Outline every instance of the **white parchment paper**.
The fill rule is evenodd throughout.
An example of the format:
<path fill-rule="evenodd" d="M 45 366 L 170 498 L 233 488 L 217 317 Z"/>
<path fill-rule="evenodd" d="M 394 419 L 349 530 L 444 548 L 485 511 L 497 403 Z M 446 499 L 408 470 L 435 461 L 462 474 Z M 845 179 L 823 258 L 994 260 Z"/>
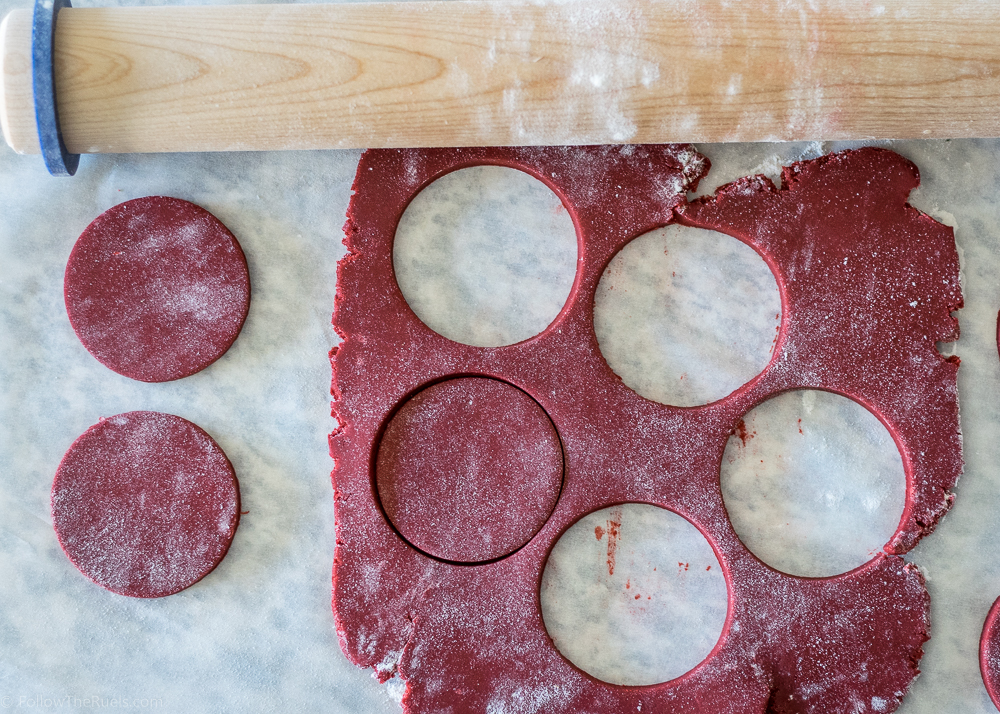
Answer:
<path fill-rule="evenodd" d="M 341 233 L 358 151 L 85 157 L 75 179 L 50 178 L 38 157 L 21 157 L 0 148 L 0 698 L 10 709 L 98 708 L 83 702 L 121 700 L 169 712 L 314 711 L 371 713 L 399 711 L 388 690 L 344 659 L 337 644 L 329 603 L 334 523 L 326 435 L 331 430 L 328 351 L 337 341 L 330 325 Z M 1000 151 L 999 141 L 934 141 L 889 144 L 920 167 L 924 184 L 910 197 L 913 205 L 955 228 L 963 263 L 966 306 L 959 314 L 963 337 L 952 349 L 963 359 L 959 376 L 966 465 L 954 508 L 936 531 L 906 557 L 926 571 L 932 599 L 932 633 L 918 679 L 899 711 L 908 714 L 993 712 L 978 674 L 977 648 L 982 622 L 993 599 L 1000 595 L 1000 440 L 1000 364 L 995 343 L 1000 296 L 1000 252 L 998 248 Z M 49 489 L 60 458 L 74 439 L 99 418 L 139 408 L 176 413 L 206 429 L 226 451 L 240 478 L 245 513 L 229 554 L 217 570 L 187 591 L 148 602 L 112 595 L 81 577 L 59 549 L 49 516 Z M 177 382 L 157 385 L 135 383 L 104 368 L 85 351 L 70 328 L 62 301 L 62 272 L 75 239 L 93 218 L 120 201 L 159 193 L 194 201 L 217 215 L 238 236 L 250 264 L 253 302 L 242 335 L 223 358 L 201 373 Z M 847 147 L 843 144 L 759 144 L 699 146 L 714 164 L 700 192 L 753 172 L 775 176 L 781 164 Z M 0 0 L 0 14 L 26 5 Z"/>

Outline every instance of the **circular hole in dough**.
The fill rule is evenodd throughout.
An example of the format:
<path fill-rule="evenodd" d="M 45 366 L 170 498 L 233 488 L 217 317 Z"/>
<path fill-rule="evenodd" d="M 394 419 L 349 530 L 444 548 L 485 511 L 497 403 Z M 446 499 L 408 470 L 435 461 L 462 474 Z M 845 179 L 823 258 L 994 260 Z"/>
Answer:
<path fill-rule="evenodd" d="M 672 224 L 640 236 L 628 243 L 610 262 L 599 283 L 594 308 L 595 331 L 604 359 L 625 384 L 644 397 L 660 403 L 685 407 L 702 405 L 724 398 L 764 370 L 772 356 L 780 325 L 781 301 L 774 275 L 763 259 L 749 246 L 722 233 Z"/>
<path fill-rule="evenodd" d="M 435 180 L 414 197 L 402 216 L 395 234 L 393 261 L 397 282 L 412 311 L 432 330 L 453 341 L 480 347 L 494 347 L 517 343 L 541 333 L 557 317 L 568 297 L 576 274 L 577 238 L 574 223 L 559 197 L 542 182 L 521 171 L 499 166 L 481 166 L 458 170 Z"/>
<path fill-rule="evenodd" d="M 872 413 L 851 399 L 825 391 L 799 390 L 780 394 L 751 410 L 739 423 L 727 443 L 721 467 L 721 487 L 729 518 L 742 541 L 760 560 L 787 574 L 810 577 L 831 577 L 861 566 L 880 552 L 898 528 L 905 505 L 907 484 L 902 458 L 889 431 Z"/>
<path fill-rule="evenodd" d="M 96 584 L 121 595 L 148 598 L 170 595 L 194 584 L 217 566 L 227 552 L 240 519 L 239 487 L 234 470 L 223 451 L 205 431 L 178 416 L 139 410 L 100 420 L 73 443 L 58 467 L 51 494 L 52 519 L 61 547 L 76 567 Z"/>
<path fill-rule="evenodd" d="M 103 364 L 123 376 L 146 382 L 162 382 L 182 378 L 202 370 L 223 355 L 237 338 L 249 309 L 250 285 L 246 259 L 235 237 L 210 213 L 188 201 L 160 196 L 136 199 L 114 206 L 92 222 L 79 237 L 71 253 L 65 273 L 64 296 L 71 325 L 88 351 Z"/>
<path fill-rule="evenodd" d="M 630 503 L 593 512 L 576 522 L 557 541 L 544 567 L 540 596 L 544 624 L 557 649 L 573 664 L 596 678 L 612 684 L 632 686 L 659 684 L 684 675 L 707 657 L 718 642 L 724 628 L 728 605 L 727 585 L 716 554 L 702 533 L 686 519 L 666 509 L 646 504 Z"/>
<path fill-rule="evenodd" d="M 377 492 L 387 517 L 405 541 L 425 553 L 452 562 L 475 563 L 505 557 L 527 543 L 543 526 L 555 506 L 562 485 L 563 459 L 561 443 L 552 421 L 536 401 L 515 386 L 494 379 L 471 377 L 451 379 L 425 388 L 404 403 L 389 422 L 379 446 L 376 469 Z"/>

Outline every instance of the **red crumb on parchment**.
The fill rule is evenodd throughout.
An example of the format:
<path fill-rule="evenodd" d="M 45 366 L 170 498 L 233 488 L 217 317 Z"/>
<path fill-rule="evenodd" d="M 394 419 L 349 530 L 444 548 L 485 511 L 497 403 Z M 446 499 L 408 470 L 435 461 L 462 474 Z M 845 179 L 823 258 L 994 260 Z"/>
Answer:
<path fill-rule="evenodd" d="M 608 535 L 607 552 L 607 559 L 606 561 L 609 575 L 614 575 L 615 562 L 621 526 L 620 513 L 616 519 L 607 520 L 607 531 Z"/>

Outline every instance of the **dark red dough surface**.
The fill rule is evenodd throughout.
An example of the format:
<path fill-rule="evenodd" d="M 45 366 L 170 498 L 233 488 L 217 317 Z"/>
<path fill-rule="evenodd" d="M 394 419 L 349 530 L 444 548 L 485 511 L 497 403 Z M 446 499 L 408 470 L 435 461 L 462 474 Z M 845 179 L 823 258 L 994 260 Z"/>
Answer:
<path fill-rule="evenodd" d="M 147 382 L 162 382 L 181 378 L 202 370 L 223 355 L 237 338 L 249 309 L 250 287 L 246 259 L 235 237 L 210 213 L 188 201 L 155 195 L 128 201 L 112 207 L 92 222 L 76 242 L 67 264 L 64 286 L 65 301 L 71 324 L 88 351 L 104 365 L 127 377 Z"/>
<path fill-rule="evenodd" d="M 461 378 L 434 384 L 411 397 L 392 418 L 379 445 L 376 472 L 379 497 L 387 517 L 407 541 L 428 554 L 450 561 L 473 563 L 504 557 L 523 545 L 542 527 L 555 505 L 562 482 L 563 466 L 562 450 L 556 430 L 541 407 L 521 390 L 495 379 Z"/>
<path fill-rule="evenodd" d="M 97 584 L 119 594 L 137 597 L 162 597 L 189 587 L 213 570 L 225 556 L 239 522 L 240 503 L 238 482 L 231 464 L 217 443 L 199 427 L 175 415 L 137 411 L 103 419 L 80 436 L 65 454 L 53 481 L 51 504 L 54 526 L 63 550 L 78 569 Z"/>
<path fill-rule="evenodd" d="M 331 437 L 337 526 L 333 603 L 342 649 L 353 662 L 408 681 L 404 704 L 408 712 L 598 712 L 829 713 L 894 710 L 915 675 L 928 628 L 928 597 L 920 572 L 900 559 L 947 512 L 962 465 L 957 400 L 957 359 L 942 359 L 934 343 L 957 339 L 958 323 L 949 313 L 962 305 L 954 233 L 905 203 L 919 179 L 916 166 L 891 151 L 862 148 L 786 168 L 780 190 L 764 177 L 744 178 L 689 206 L 683 198 L 707 170 L 707 163 L 688 146 L 368 151 L 360 162 L 345 232 L 348 255 L 340 262 L 334 324 L 344 340 L 333 353 L 335 411 L 341 425 Z M 529 393 L 551 417 L 565 448 L 564 487 L 551 517 L 532 540 L 511 556 L 482 566 L 452 565 L 426 557 L 401 540 L 379 510 L 374 484 L 375 449 L 386 420 L 406 398 L 424 385 L 454 375 L 482 375 L 504 380 Z M 792 577 L 765 566 L 740 541 L 726 516 L 718 475 L 727 439 L 745 413 L 773 395 L 795 387 L 829 389 L 859 401 L 883 420 L 900 447 L 908 479 L 907 507 L 887 550 L 853 572 L 821 580 Z M 729 587 L 729 616 L 718 646 L 701 665 L 676 680 L 649 687 L 621 687 L 600 682 L 574 668 L 553 647 L 540 616 L 539 587 L 546 556 L 560 534 L 589 511 L 624 502 L 646 502 L 673 510 L 699 527 L 715 548 Z M 760 251 L 776 275 L 783 301 L 782 326 L 772 361 L 764 372 L 724 400 L 687 410 L 648 401 L 623 385 L 602 359 L 592 327 L 595 286 L 609 261 L 629 240 L 673 220 L 730 234 Z M 395 227 L 408 201 L 426 184 L 449 171 L 480 163 L 518 167 L 546 183 L 563 199 L 579 230 L 579 271 L 563 313 L 542 334 L 524 342 L 500 348 L 476 348 L 451 342 L 425 327 L 409 310 L 393 279 L 392 246 Z"/>
<path fill-rule="evenodd" d="M 1000 710 L 1000 599 L 997 599 L 991 608 L 985 621 L 983 631 L 981 636 L 979 657 L 981 674 L 987 691 L 995 706 Z"/>

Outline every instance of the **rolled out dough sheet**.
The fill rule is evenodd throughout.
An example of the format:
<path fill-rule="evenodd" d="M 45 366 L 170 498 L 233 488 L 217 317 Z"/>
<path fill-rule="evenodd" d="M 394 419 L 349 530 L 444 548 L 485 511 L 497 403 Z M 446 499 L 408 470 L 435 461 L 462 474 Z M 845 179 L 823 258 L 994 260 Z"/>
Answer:
<path fill-rule="evenodd" d="M 690 145 L 665 146 L 374 150 L 362 155 L 344 233 L 348 254 L 339 265 L 334 327 L 344 340 L 332 354 L 337 430 L 331 435 L 337 527 L 333 605 L 344 653 L 357 664 L 404 681 L 406 712 L 517 710 L 633 712 L 645 709 L 684 712 L 848 712 L 867 701 L 873 711 L 893 711 L 909 688 L 927 636 L 928 596 L 919 569 L 901 559 L 947 511 L 962 466 L 956 383 L 958 360 L 940 355 L 935 344 L 956 339 L 958 325 L 951 313 L 962 305 L 954 231 L 905 203 L 919 181 L 917 167 L 898 153 L 878 148 L 848 150 L 793 164 L 782 171 L 780 187 L 764 176 L 743 177 L 706 198 L 686 203 L 683 190 L 695 191 L 710 166 Z M 907 508 L 884 552 L 846 573 L 815 580 L 782 574 L 764 566 L 735 536 L 717 487 L 724 446 L 750 408 L 795 388 L 830 390 L 868 406 L 891 430 L 909 468 Z M 597 682 L 571 666 L 552 644 L 537 600 L 546 556 L 577 518 L 623 503 L 646 503 L 673 510 L 699 528 L 720 557 L 729 587 L 729 616 L 716 648 L 698 665 L 662 687 L 630 688 Z M 682 408 L 650 402 L 623 384 L 601 357 L 593 324 L 592 296 L 609 260 L 633 239 L 670 220 L 725 233 L 750 245 L 770 263 L 782 291 L 784 318 L 771 361 L 762 374 L 713 404 Z M 491 349 L 459 344 L 433 332 L 408 309 L 403 294 L 391 284 L 396 226 L 416 192 L 435 178 L 477 162 L 518 168 L 550 184 L 580 230 L 580 260 L 573 290 L 558 319 L 526 343 Z M 455 463 L 477 482 L 479 458 L 506 461 L 490 444 L 458 459 L 450 442 L 471 417 L 461 413 L 481 397 L 473 384 L 514 383 L 547 412 L 564 446 L 566 468 L 561 495 L 550 518 L 523 548 L 471 566 L 431 559 L 435 549 L 413 547 L 415 535 L 446 533 L 452 520 L 424 503 L 425 494 L 456 491 L 448 466 L 423 469 L 422 463 Z M 471 541 L 495 539 L 495 519 L 475 519 L 495 506 L 497 494 L 469 491 L 463 533 Z M 448 388 L 466 397 L 428 402 L 421 440 L 400 450 L 400 434 L 420 396 Z M 381 462 L 395 453 L 421 453 L 421 459 L 390 457 L 424 485 L 408 494 L 381 487 L 406 480 Z M 507 489 L 513 511 L 529 509 L 533 495 Z M 371 457 L 377 451 L 380 505 L 371 487 Z M 507 440 L 527 445 L 535 440 L 509 427 Z M 400 512 L 411 517 L 406 530 L 398 529 Z M 478 439 L 491 432 L 486 422 L 476 429 Z"/>

